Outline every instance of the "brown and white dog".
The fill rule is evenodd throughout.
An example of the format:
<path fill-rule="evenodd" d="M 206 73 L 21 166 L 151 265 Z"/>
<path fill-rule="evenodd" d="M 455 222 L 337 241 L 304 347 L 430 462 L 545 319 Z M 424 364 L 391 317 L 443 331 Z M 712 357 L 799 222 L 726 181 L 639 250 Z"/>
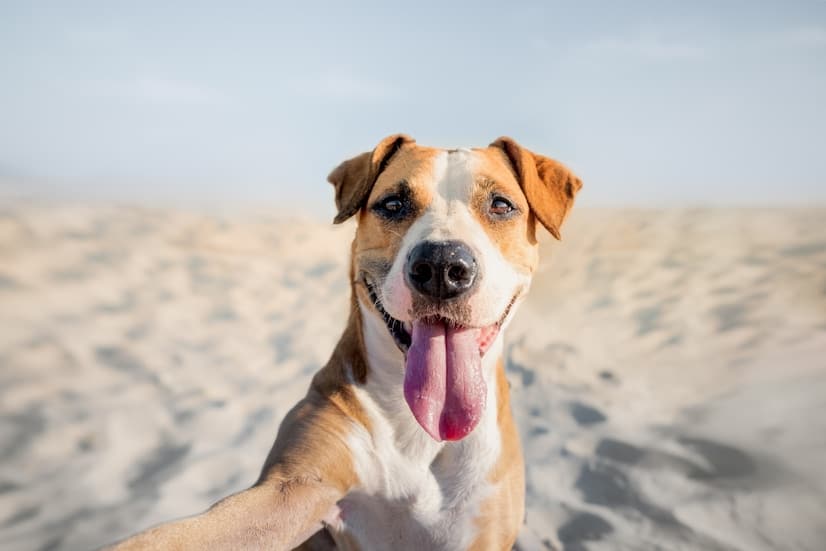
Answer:
<path fill-rule="evenodd" d="M 487 148 L 446 150 L 421 146 L 405 135 L 393 135 L 381 141 L 374 150 L 345 161 L 330 174 L 338 210 L 336 224 L 357 216 L 350 271 L 352 295 L 349 322 L 327 365 L 315 375 L 306 397 L 286 416 L 256 485 L 221 501 L 200 515 L 157 527 L 118 544 L 117 549 L 290 549 L 301 545 L 308 549 L 511 549 L 522 523 L 524 508 L 524 465 L 510 405 L 502 355 L 504 330 L 527 291 L 538 260 L 537 221 L 556 237 L 582 182 L 557 161 L 530 152 L 509 138 L 500 138 Z"/>

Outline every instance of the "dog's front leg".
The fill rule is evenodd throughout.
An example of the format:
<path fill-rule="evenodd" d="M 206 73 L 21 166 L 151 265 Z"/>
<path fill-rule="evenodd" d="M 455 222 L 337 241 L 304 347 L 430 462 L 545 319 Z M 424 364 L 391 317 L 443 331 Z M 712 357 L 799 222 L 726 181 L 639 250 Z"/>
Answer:
<path fill-rule="evenodd" d="M 297 482 L 284 484 L 264 483 L 226 498 L 216 504 L 203 514 L 158 526 L 122 542 L 113 548 L 118 551 L 158 549 L 169 550 L 185 550 L 220 549 L 233 550 L 248 549 L 289 550 L 299 545 L 319 529 L 322 521 L 334 507 L 341 494 L 335 489 L 318 484 L 307 484 Z"/>
<path fill-rule="evenodd" d="M 258 482 L 252 487 L 222 500 L 200 515 L 155 527 L 115 545 L 113 549 L 119 551 L 158 549 L 187 551 L 192 550 L 288 550 L 297 547 L 323 527 L 323 522 L 333 522 L 337 509 L 336 504 L 347 492 L 355 480 L 350 453 L 340 429 L 350 422 L 340 408 L 312 393 L 288 414 L 281 427 Z"/>

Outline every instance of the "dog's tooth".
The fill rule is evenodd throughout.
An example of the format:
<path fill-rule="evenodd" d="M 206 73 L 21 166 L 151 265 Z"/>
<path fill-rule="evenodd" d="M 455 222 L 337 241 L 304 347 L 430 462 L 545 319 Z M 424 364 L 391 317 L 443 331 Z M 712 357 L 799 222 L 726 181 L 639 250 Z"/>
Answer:
<path fill-rule="evenodd" d="M 403 322 L 403 327 L 406 332 L 411 333 L 412 333 L 412 323 L 407 321 L 405 322 Z"/>

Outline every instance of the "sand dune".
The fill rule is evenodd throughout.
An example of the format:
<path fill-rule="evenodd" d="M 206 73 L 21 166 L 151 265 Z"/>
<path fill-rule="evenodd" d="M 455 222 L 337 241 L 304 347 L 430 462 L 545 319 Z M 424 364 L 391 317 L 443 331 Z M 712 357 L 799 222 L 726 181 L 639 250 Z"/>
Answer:
<path fill-rule="evenodd" d="M 826 536 L 826 209 L 750 210 L 581 210 L 570 220 L 563 244 L 544 242 L 544 257 L 531 294 L 506 336 L 507 366 L 528 466 L 528 511 L 519 549 L 820 550 Z M 155 523 L 195 512 L 254 481 L 282 416 L 304 394 L 310 376 L 327 358 L 343 326 L 347 309 L 346 264 L 352 227 L 263 215 L 218 215 L 124 207 L 32 204 L 8 200 L 0 209 L 0 549 L 83 549 L 95 547 Z"/>

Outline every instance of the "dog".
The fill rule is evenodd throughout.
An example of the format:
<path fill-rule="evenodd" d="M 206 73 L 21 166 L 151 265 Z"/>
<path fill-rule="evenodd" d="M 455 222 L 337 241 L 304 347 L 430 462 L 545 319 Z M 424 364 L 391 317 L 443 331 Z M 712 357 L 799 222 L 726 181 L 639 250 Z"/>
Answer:
<path fill-rule="evenodd" d="M 556 238 L 582 184 L 570 170 L 555 160 L 534 153 L 505 136 L 483 149 L 441 149 L 422 146 L 404 134 L 386 137 L 371 151 L 342 162 L 327 178 L 335 187 L 336 223 L 358 218 L 350 263 L 351 305 L 348 323 L 328 363 L 314 376 L 307 394 L 285 417 L 257 482 L 251 488 L 223 499 L 202 514 L 156 527 L 115 545 L 117 550 L 146 549 L 511 549 L 523 522 L 525 485 L 522 452 L 511 411 L 503 358 L 503 333 L 525 295 L 538 262 L 537 231 L 541 225 Z"/>

